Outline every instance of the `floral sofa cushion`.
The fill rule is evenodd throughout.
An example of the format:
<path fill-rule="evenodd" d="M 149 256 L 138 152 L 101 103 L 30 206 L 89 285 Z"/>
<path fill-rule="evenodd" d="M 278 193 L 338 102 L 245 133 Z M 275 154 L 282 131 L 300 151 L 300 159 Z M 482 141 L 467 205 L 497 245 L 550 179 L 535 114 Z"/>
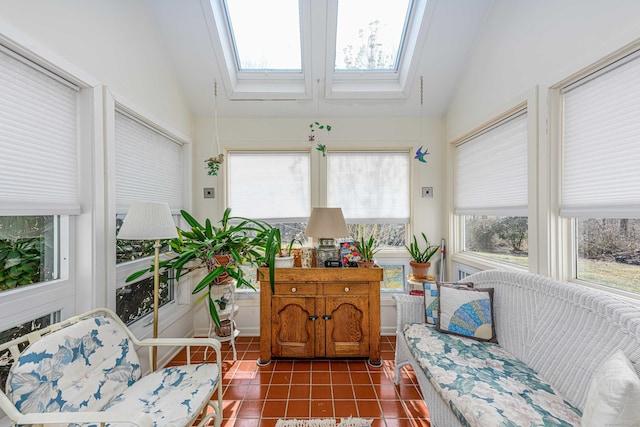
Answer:
<path fill-rule="evenodd" d="M 483 427 L 556 426 L 566 427 L 580 425 L 581 412 L 558 394 L 554 388 L 539 377 L 536 372 L 521 361 L 508 353 L 499 345 L 441 333 L 432 326 L 424 323 L 412 323 L 404 326 L 404 336 L 413 355 L 424 371 L 430 382 L 448 404 L 464 426 L 479 426 Z"/>
<path fill-rule="evenodd" d="M 100 410 L 114 398 L 140 378 L 141 374 L 139 360 L 132 343 L 120 326 L 106 316 L 91 317 L 52 333 L 28 346 L 22 353 L 17 362 L 10 370 L 7 383 L 7 394 L 19 410 L 25 413 L 40 412 L 75 411 L 85 410 L 94 411 Z"/>
<path fill-rule="evenodd" d="M 143 412 L 150 415 L 156 426 L 180 426 L 191 425 L 204 405 L 210 398 L 219 377 L 218 366 L 214 364 L 203 363 L 205 364 L 180 366 L 165 368 L 149 374 L 138 381 L 105 407 L 105 411 L 116 411 L 126 413 L 138 413 Z M 109 424 L 109 427 L 113 427 L 121 424 Z M 181 402 L 178 408 L 176 402 Z M 122 424 L 123 427 L 129 424 Z"/>

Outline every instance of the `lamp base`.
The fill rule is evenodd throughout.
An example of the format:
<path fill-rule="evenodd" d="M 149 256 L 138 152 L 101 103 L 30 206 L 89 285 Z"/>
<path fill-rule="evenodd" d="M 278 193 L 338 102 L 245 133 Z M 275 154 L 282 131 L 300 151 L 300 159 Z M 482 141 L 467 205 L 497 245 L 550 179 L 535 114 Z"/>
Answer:
<path fill-rule="evenodd" d="M 325 262 L 330 260 L 335 261 L 339 261 L 338 247 L 337 247 L 333 238 L 320 238 L 319 240 L 320 244 L 316 250 L 316 267 L 325 268 Z"/>

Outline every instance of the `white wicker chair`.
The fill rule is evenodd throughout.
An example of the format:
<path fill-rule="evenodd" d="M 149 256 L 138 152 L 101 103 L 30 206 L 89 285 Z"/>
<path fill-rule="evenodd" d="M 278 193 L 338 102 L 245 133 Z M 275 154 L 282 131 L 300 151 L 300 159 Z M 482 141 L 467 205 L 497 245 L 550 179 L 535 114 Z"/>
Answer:
<path fill-rule="evenodd" d="M 87 423 L 114 426 L 136 425 L 141 426 L 191 426 L 200 416 L 200 427 L 213 418 L 216 427 L 220 426 L 222 419 L 221 365 L 220 342 L 214 339 L 198 338 L 166 338 L 137 340 L 115 313 L 105 309 L 97 309 L 50 326 L 0 345 L 0 356 L 9 351 L 13 360 L 7 381 L 5 393 L 0 392 L 0 407 L 14 425 Z M 161 369 L 142 376 L 135 346 L 148 347 L 150 364 L 153 346 L 187 347 L 187 365 Z M 215 363 L 191 364 L 190 351 L 191 346 L 207 346 L 215 352 Z"/>
<path fill-rule="evenodd" d="M 640 308 L 608 294 L 579 285 L 556 281 L 543 276 L 507 270 L 490 270 L 474 274 L 464 279 L 473 282 L 477 288 L 494 288 L 494 317 L 498 341 L 503 348 L 535 370 L 576 407 L 583 410 L 589 385 L 594 372 L 609 355 L 621 348 L 640 374 Z M 423 297 L 396 294 L 397 314 L 397 336 L 395 366 L 396 382 L 400 377 L 401 366 L 411 365 L 415 372 L 431 416 L 431 424 L 436 427 L 454 427 L 463 426 L 446 403 L 436 391 L 421 368 L 413 357 L 402 332 L 404 323 L 423 322 L 425 318 Z"/>

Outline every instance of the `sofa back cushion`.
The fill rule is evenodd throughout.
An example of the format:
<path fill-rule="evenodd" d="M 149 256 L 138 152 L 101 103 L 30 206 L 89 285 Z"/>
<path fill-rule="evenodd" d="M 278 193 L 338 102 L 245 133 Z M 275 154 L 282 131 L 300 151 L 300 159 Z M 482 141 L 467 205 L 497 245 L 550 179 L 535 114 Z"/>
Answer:
<path fill-rule="evenodd" d="M 98 316 L 83 320 L 47 335 L 28 346 L 21 354 L 9 373 L 7 384 L 7 394 L 19 410 L 25 413 L 40 412 L 100 410 L 113 398 L 140 378 L 141 371 L 138 357 L 131 341 L 118 323 L 106 316 Z"/>

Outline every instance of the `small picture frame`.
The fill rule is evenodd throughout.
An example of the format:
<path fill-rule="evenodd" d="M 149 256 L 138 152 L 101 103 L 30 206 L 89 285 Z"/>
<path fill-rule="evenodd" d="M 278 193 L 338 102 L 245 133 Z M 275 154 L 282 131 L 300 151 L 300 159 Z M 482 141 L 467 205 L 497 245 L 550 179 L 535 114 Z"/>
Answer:
<path fill-rule="evenodd" d="M 360 256 L 353 240 L 346 240 L 339 243 L 340 248 L 339 249 L 340 258 L 342 263 L 342 267 L 348 267 L 350 262 L 354 262 L 359 260 Z"/>

